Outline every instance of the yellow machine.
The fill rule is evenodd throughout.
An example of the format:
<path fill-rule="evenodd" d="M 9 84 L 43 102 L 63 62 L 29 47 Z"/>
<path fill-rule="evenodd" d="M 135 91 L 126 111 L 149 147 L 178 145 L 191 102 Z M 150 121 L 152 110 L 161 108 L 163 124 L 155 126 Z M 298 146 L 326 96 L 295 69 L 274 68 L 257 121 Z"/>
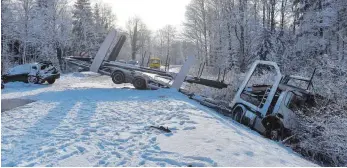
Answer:
<path fill-rule="evenodd" d="M 151 58 L 150 61 L 149 67 L 152 68 L 156 69 L 160 69 L 160 65 L 161 67 L 160 62 L 161 62 L 159 58 Z"/>

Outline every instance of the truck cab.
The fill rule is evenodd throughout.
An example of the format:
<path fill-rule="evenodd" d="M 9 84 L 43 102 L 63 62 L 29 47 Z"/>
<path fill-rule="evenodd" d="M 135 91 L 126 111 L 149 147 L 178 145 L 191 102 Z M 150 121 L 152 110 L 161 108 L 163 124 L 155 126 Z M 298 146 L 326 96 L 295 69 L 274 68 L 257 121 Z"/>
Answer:
<path fill-rule="evenodd" d="M 268 61 L 255 61 L 238 90 L 233 100 L 229 105 L 232 109 L 232 114 L 233 119 L 253 129 L 271 139 L 276 140 L 281 140 L 291 134 L 291 130 L 297 125 L 296 116 L 293 110 L 300 103 L 310 103 L 314 102 L 312 93 L 307 89 L 310 87 L 312 78 L 307 78 L 292 76 L 283 76 L 280 71 L 276 63 Z M 307 84 L 306 88 L 292 85 L 289 83 L 297 80 L 301 81 Z M 252 83 L 251 78 L 258 77 L 255 81 L 265 81 L 261 84 L 257 83 L 258 84 Z M 270 69 L 273 71 L 272 76 L 263 72 Z M 261 75 L 265 75 L 266 77 L 260 77 Z"/>

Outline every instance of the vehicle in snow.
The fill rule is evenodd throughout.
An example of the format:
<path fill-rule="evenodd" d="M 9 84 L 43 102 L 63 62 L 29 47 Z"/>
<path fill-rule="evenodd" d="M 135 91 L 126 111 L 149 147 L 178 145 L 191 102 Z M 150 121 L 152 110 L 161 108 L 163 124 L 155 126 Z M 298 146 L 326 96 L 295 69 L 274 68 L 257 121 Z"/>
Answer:
<path fill-rule="evenodd" d="M 1 76 L 2 82 L 5 83 L 18 81 L 28 83 L 41 84 L 47 81 L 50 85 L 54 83 L 56 79 L 60 78 L 60 74 L 59 72 L 53 65 L 50 61 L 45 61 L 41 62 L 18 65 L 8 70 L 7 73 Z"/>
<path fill-rule="evenodd" d="M 161 67 L 160 63 L 162 61 L 158 58 L 151 58 L 149 62 L 149 67 L 155 69 L 160 69 L 160 65 Z"/>
<path fill-rule="evenodd" d="M 232 113 L 233 119 L 262 133 L 268 138 L 276 140 L 280 140 L 290 135 L 290 130 L 294 128 L 297 125 L 296 116 L 293 110 L 294 107 L 302 103 L 306 103 L 310 104 L 314 103 L 314 96 L 308 89 L 312 83 L 311 83 L 314 73 L 311 78 L 307 78 L 291 76 L 283 76 L 280 72 L 279 68 L 275 62 L 265 61 L 256 61 L 252 66 L 245 79 L 236 94 L 230 106 L 232 109 Z M 265 66 L 270 67 L 274 69 L 276 74 L 272 84 L 264 85 L 255 85 L 249 86 L 250 79 L 255 73 L 256 68 L 263 67 Z M 299 80 L 309 84 L 305 88 L 301 88 L 289 84 L 289 81 Z"/>
<path fill-rule="evenodd" d="M 112 29 L 109 33 L 100 47 L 95 57 L 87 59 L 76 56 L 70 56 L 64 58 L 67 63 L 77 66 L 84 70 L 89 70 L 93 72 L 102 74 L 103 75 L 111 76 L 112 81 L 116 84 L 128 83 L 132 83 L 136 89 L 157 89 L 161 87 L 165 88 L 170 87 L 170 82 L 175 84 L 174 88 L 178 88 L 182 84 L 185 77 L 193 61 L 192 61 L 181 69 L 185 71 L 178 75 L 173 73 L 162 71 L 158 69 L 154 69 L 127 64 L 125 61 L 115 59 L 119 56 L 119 52 L 125 40 L 125 35 L 121 35 L 117 41 L 117 35 L 116 30 Z M 154 64 L 159 65 L 158 68 L 160 68 L 160 59 L 155 59 Z M 166 78 L 166 81 L 156 79 L 156 76 L 152 76 L 155 75 L 163 77 L 161 78 Z M 176 82 L 172 82 L 176 76 L 179 76 L 181 80 L 176 80 Z M 189 57 L 193 60 L 196 59 L 193 57 Z"/>
<path fill-rule="evenodd" d="M 195 100 L 206 106 L 216 109 L 225 115 L 231 117 L 236 121 L 251 128 L 269 138 L 275 140 L 282 140 L 291 135 L 291 131 L 297 124 L 296 116 L 293 109 L 303 104 L 304 103 L 309 105 L 314 103 L 314 95 L 308 90 L 312 83 L 313 74 L 311 78 L 307 78 L 288 75 L 283 76 L 280 71 L 278 66 L 275 62 L 265 61 L 255 61 L 248 72 L 244 80 L 240 86 L 231 103 L 229 105 L 227 102 L 214 100 L 189 93 L 183 90 L 181 92 L 188 95 Z M 275 74 L 273 80 L 265 79 L 272 84 L 262 85 L 256 84 L 257 80 L 252 84 L 251 79 L 254 75 L 262 73 L 256 70 L 266 68 L 272 68 Z M 307 86 L 301 87 L 292 85 L 291 83 L 298 83 L 294 81 L 299 81 L 304 82 Z"/>
<path fill-rule="evenodd" d="M 132 83 L 136 89 L 157 89 L 160 87 L 167 87 L 167 83 L 160 81 L 158 81 L 152 77 L 146 74 L 147 73 L 155 74 L 159 75 L 164 76 L 170 80 L 173 80 L 174 74 L 152 69 L 123 63 L 118 61 L 114 61 L 104 60 L 100 65 L 97 71 L 97 73 L 104 75 L 110 76 L 112 80 L 115 84 Z M 77 66 L 85 70 L 90 70 L 90 63 L 83 60 L 80 60 L 76 57 L 66 57 L 65 60 L 69 63 Z"/>

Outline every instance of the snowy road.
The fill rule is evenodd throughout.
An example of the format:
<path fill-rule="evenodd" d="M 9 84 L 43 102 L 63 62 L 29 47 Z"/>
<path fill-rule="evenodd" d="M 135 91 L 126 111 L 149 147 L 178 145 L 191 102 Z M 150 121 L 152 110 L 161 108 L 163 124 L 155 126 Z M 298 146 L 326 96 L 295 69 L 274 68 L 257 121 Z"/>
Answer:
<path fill-rule="evenodd" d="M 64 76 L 53 85 L 34 85 L 18 83 L 8 83 L 2 91 L 1 99 L 28 99 L 35 100 L 35 102 L 3 112 L 1 118 L 2 138 L 1 154 L 2 166 L 186 166 L 190 165 L 195 166 L 317 166 L 312 163 L 303 159 L 288 148 L 283 147 L 275 142 L 265 139 L 258 134 L 236 123 L 189 99 L 183 95 L 173 90 L 140 91 L 132 89 L 132 85 L 114 85 L 109 77 L 86 73 L 77 73 Z M 173 132 L 165 133 L 148 126 L 166 126 Z"/>

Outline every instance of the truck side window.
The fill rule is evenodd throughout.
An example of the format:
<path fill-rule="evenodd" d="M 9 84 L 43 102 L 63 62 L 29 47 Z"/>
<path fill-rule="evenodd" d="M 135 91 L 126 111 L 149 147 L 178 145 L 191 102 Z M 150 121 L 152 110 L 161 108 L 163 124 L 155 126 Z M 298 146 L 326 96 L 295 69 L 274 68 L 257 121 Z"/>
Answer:
<path fill-rule="evenodd" d="M 291 92 L 290 92 L 286 95 L 285 99 L 285 103 L 284 101 L 286 107 L 292 110 L 295 110 L 297 108 L 295 100 L 295 94 L 294 94 Z"/>
<path fill-rule="evenodd" d="M 36 66 L 32 66 L 32 69 L 37 70 L 37 67 Z"/>

